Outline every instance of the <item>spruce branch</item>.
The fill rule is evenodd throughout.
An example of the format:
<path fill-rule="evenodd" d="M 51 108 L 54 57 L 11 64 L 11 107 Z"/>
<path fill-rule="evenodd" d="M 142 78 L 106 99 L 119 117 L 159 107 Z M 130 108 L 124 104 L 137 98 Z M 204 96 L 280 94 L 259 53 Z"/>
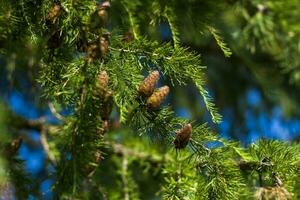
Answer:
<path fill-rule="evenodd" d="M 207 26 L 208 29 L 213 36 L 216 41 L 218 45 L 221 49 L 224 54 L 225 57 L 229 57 L 233 54 L 232 53 L 230 49 L 224 41 L 222 37 L 220 36 L 218 32 L 215 28 L 211 26 Z"/>
<path fill-rule="evenodd" d="M 136 16 L 137 14 L 138 8 L 141 6 L 142 2 L 138 1 L 135 0 L 135 1 L 122 0 L 121 2 L 125 9 L 128 15 L 128 19 L 130 24 L 131 30 L 132 28 L 133 35 L 135 39 L 139 40 L 142 38 L 141 34 L 140 25 L 140 21 L 138 17 Z"/>
<path fill-rule="evenodd" d="M 164 15 L 166 18 L 170 27 L 172 33 L 172 37 L 174 44 L 174 48 L 177 48 L 179 46 L 180 42 L 180 34 L 177 25 L 178 23 L 176 19 L 176 15 L 174 9 L 172 7 L 168 6 L 166 6 L 165 10 Z"/>
<path fill-rule="evenodd" d="M 161 70 L 164 75 L 168 77 L 171 81 L 174 86 L 177 83 L 181 85 L 185 85 L 189 82 L 193 82 L 195 84 L 204 100 L 206 106 L 212 117 L 213 122 L 218 123 L 221 121 L 221 116 L 218 112 L 209 94 L 205 88 L 205 76 L 203 70 L 203 65 L 201 67 L 200 56 L 189 51 L 188 49 L 180 47 L 174 49 L 170 44 L 159 45 L 158 43 L 148 41 L 146 39 L 138 41 L 135 41 L 129 44 L 122 44 L 117 41 L 113 41 L 114 46 L 111 50 L 127 53 L 135 60 L 138 58 L 137 62 L 141 64 L 142 66 L 150 69 L 157 68 Z M 142 46 L 144 50 L 139 50 Z M 118 46 L 121 48 L 116 48 Z"/>

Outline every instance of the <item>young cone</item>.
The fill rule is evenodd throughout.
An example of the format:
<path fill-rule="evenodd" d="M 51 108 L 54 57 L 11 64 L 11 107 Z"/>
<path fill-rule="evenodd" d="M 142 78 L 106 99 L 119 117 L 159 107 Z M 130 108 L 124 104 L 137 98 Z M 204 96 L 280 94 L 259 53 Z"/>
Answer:
<path fill-rule="evenodd" d="M 160 77 L 159 71 L 155 70 L 157 71 L 152 71 L 144 80 L 140 85 L 138 90 L 141 95 L 148 97 L 152 94 L 155 88 L 155 86 L 158 81 Z"/>
<path fill-rule="evenodd" d="M 174 143 L 176 149 L 181 149 L 185 148 L 190 140 L 192 131 L 192 125 L 190 124 L 186 124 L 186 125 L 182 127 L 179 131 L 176 132 L 176 137 L 173 143 Z"/>
<path fill-rule="evenodd" d="M 104 94 L 107 90 L 108 87 L 109 77 L 106 71 L 102 71 L 98 74 L 96 82 L 96 87 L 100 94 Z"/>
<path fill-rule="evenodd" d="M 129 29 L 123 36 L 122 41 L 126 43 L 130 42 L 134 40 L 134 37 L 132 29 Z"/>
<path fill-rule="evenodd" d="M 147 103 L 145 104 L 151 108 L 157 108 L 162 102 L 168 94 L 169 92 L 169 88 L 168 86 L 164 86 L 160 88 L 156 91 L 147 99 Z"/>
<path fill-rule="evenodd" d="M 101 114 L 102 120 L 108 120 L 110 115 L 112 111 L 113 103 L 113 93 L 112 91 L 108 91 L 105 95 L 104 99 L 103 100 L 103 108 L 102 106 Z"/>
<path fill-rule="evenodd" d="M 91 62 L 97 57 L 98 53 L 98 49 L 97 45 L 93 43 L 94 44 L 90 44 L 87 48 L 87 56 L 86 58 L 89 63 Z"/>
<path fill-rule="evenodd" d="M 47 18 L 47 22 L 49 23 L 53 23 L 53 25 L 61 13 L 61 5 L 57 4 L 55 4 L 51 9 L 48 14 Z"/>
<path fill-rule="evenodd" d="M 108 51 L 109 44 L 110 34 L 111 33 L 106 33 L 102 35 L 99 39 L 99 45 L 100 57 L 104 57 Z"/>
<path fill-rule="evenodd" d="M 274 187 L 261 187 L 256 190 L 254 197 L 255 200 L 287 200 L 291 199 L 291 195 L 284 187 L 276 186 Z"/>
<path fill-rule="evenodd" d="M 102 27 L 106 25 L 108 20 L 108 11 L 110 8 L 110 3 L 109 1 L 105 1 L 98 7 L 98 11 L 97 13 L 100 19 L 99 23 L 100 27 Z"/>

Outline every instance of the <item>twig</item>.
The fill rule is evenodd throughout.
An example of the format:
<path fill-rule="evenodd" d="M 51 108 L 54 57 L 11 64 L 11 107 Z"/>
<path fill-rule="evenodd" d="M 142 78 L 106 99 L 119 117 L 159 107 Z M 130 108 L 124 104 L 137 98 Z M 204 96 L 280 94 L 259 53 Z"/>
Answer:
<path fill-rule="evenodd" d="M 127 155 L 124 155 L 122 162 L 122 178 L 123 186 L 124 196 L 124 200 L 129 200 L 129 194 L 128 179 L 127 180 L 128 174 L 128 160 Z"/>
<path fill-rule="evenodd" d="M 42 146 L 49 160 L 53 165 L 53 166 L 57 166 L 57 162 L 53 154 L 51 153 L 47 139 L 47 134 L 48 130 L 46 126 L 43 126 L 43 127 L 40 133 L 41 134 L 40 139 Z"/>
<path fill-rule="evenodd" d="M 22 117 L 18 116 L 14 114 L 12 116 L 11 114 L 11 119 L 9 123 L 11 127 L 12 127 L 18 130 L 23 129 L 32 129 L 40 132 L 42 128 L 43 125 L 45 124 L 46 120 L 44 117 L 41 117 L 37 119 L 26 119 Z"/>
<path fill-rule="evenodd" d="M 56 110 L 52 102 L 49 102 L 48 105 L 51 112 L 56 118 L 62 121 L 63 119 L 64 121 L 64 117 L 56 111 Z"/>
<path fill-rule="evenodd" d="M 148 55 L 157 56 L 161 57 L 167 60 L 171 60 L 173 58 L 169 57 L 163 56 L 161 54 L 153 53 L 145 51 L 140 50 L 136 50 L 122 49 L 121 47 L 121 49 L 110 47 L 109 48 L 110 50 L 122 52 L 132 53 L 136 54 L 137 53 L 143 53 Z"/>

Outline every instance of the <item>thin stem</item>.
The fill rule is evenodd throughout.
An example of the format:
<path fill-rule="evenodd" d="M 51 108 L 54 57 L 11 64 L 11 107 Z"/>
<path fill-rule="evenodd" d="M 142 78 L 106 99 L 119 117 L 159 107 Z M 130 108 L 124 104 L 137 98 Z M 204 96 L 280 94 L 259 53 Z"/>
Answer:
<path fill-rule="evenodd" d="M 139 53 L 143 53 L 148 55 L 161 57 L 167 60 L 171 60 L 173 58 L 169 57 L 163 56 L 160 54 L 149 52 L 141 50 L 137 49 L 139 50 L 132 50 L 120 48 L 121 49 L 110 47 L 109 48 L 109 49 L 115 51 L 124 52 L 136 54 Z"/>
<path fill-rule="evenodd" d="M 64 117 L 59 113 L 57 111 L 54 106 L 52 102 L 49 102 L 48 105 L 51 112 L 56 118 L 62 121 L 63 119 L 64 121 Z"/>
<path fill-rule="evenodd" d="M 42 146 L 49 160 L 52 164 L 53 166 L 57 166 L 57 162 L 53 154 L 51 153 L 47 139 L 47 130 L 48 130 L 46 126 L 43 126 L 42 131 L 41 129 L 41 134 L 40 139 Z"/>
<path fill-rule="evenodd" d="M 122 178 L 123 186 L 124 196 L 124 200 L 129 200 L 129 194 L 128 179 L 127 180 L 128 174 L 128 159 L 126 155 L 123 157 L 122 164 Z"/>

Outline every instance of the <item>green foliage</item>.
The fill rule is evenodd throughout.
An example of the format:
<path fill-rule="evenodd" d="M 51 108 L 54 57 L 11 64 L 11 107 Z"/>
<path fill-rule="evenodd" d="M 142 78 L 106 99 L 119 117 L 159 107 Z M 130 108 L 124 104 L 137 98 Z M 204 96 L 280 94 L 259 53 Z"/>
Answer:
<path fill-rule="evenodd" d="M 117 48 L 112 48 L 112 51 L 119 51 L 127 56 L 125 58 L 132 61 L 131 65 L 141 65 L 149 70 L 158 69 L 164 74 L 164 76 L 170 80 L 173 86 L 176 84 L 185 85 L 191 82 L 195 84 L 203 98 L 207 108 L 211 114 L 213 122 L 217 123 L 220 122 L 221 118 L 216 109 L 209 94 L 205 89 L 205 85 L 204 68 L 201 64 L 200 60 L 200 56 L 188 51 L 188 49 L 181 47 L 174 48 L 169 44 L 162 45 L 158 43 L 145 40 L 139 40 L 128 44 L 124 44 L 118 43 Z"/>
<path fill-rule="evenodd" d="M 33 182 L 25 171 L 24 168 L 24 163 L 18 158 L 16 154 L 16 150 L 12 144 L 10 140 L 15 139 L 15 135 L 7 133 L 14 133 L 14 132 L 9 125 L 10 124 L 9 119 L 10 119 L 8 110 L 3 102 L 0 102 L 0 139 L 1 137 L 0 144 L 0 193 L 8 195 L 15 191 L 16 191 L 16 197 L 22 199 L 28 198 L 30 194 L 35 192 L 33 188 Z"/>
<path fill-rule="evenodd" d="M 163 199 L 173 200 L 174 199 L 196 199 L 196 195 L 198 187 L 198 180 L 196 172 L 193 167 L 192 163 L 188 162 L 186 156 L 184 156 L 180 155 L 173 160 L 173 159 L 168 161 L 163 169 L 162 173 L 165 177 L 165 181 L 161 191 Z"/>
<path fill-rule="evenodd" d="M 217 43 L 220 47 L 223 52 L 225 57 L 230 57 L 232 53 L 230 49 L 227 47 L 226 43 L 224 43 L 223 39 L 219 34 L 217 30 L 212 27 L 208 27 L 208 28 L 210 32 L 213 36 L 215 39 Z"/>
<path fill-rule="evenodd" d="M 260 163 L 259 173 L 263 173 L 263 181 L 268 182 L 263 184 L 269 184 L 275 180 L 269 180 L 274 178 L 272 173 L 276 173 L 276 176 L 284 183 L 287 188 L 293 188 L 295 183 L 296 183 L 298 178 L 297 176 L 299 168 L 299 146 L 295 146 L 288 144 L 276 141 L 261 140 L 256 144 L 252 145 L 249 150 L 252 155 L 255 162 Z"/>
<path fill-rule="evenodd" d="M 299 27 L 297 23 L 300 16 L 296 8 L 298 7 L 300 1 L 296 0 L 289 1 L 288 4 L 284 0 L 274 1 L 259 1 L 242 1 L 238 14 L 242 17 L 241 26 L 237 29 L 236 36 L 240 38 L 242 48 L 246 47 L 253 53 L 261 51 L 272 56 L 279 62 L 280 66 L 285 73 L 289 74 L 290 80 L 294 84 L 299 86 L 299 62 L 295 57 L 299 56 Z"/>
<path fill-rule="evenodd" d="M 240 171 L 237 165 L 233 159 L 228 159 L 228 156 L 225 155 L 230 153 L 221 148 L 212 151 L 212 152 L 208 157 L 199 159 L 198 167 L 199 173 L 203 180 L 202 185 L 198 188 L 203 188 L 199 195 L 204 199 L 240 199 L 245 193 L 245 184 L 241 176 Z"/>
<path fill-rule="evenodd" d="M 176 116 L 171 103 L 166 105 L 160 101 L 159 107 L 153 108 L 147 104 L 148 98 L 139 93 L 138 88 L 143 79 L 143 75 L 155 70 L 159 71 L 161 77 L 159 84 L 170 86 L 170 96 L 179 86 L 193 86 L 201 97 L 213 123 L 221 123 L 221 117 L 206 87 L 207 75 L 199 54 L 186 44 L 190 42 L 201 43 L 199 34 L 208 30 L 226 57 L 241 49 L 254 54 L 261 51 L 274 56 L 284 70 L 291 73 L 292 81 L 298 81 L 298 63 L 293 59 L 293 67 L 287 67 L 290 57 L 297 57 L 298 53 L 298 26 L 289 20 L 289 13 L 285 12 L 281 13 L 283 1 L 265 2 L 269 11 L 258 1 L 236 1 L 238 14 L 242 16 L 242 22 L 236 24 L 234 37 L 240 41 L 230 50 L 217 26 L 218 20 L 212 19 L 220 13 L 226 12 L 231 1 L 197 1 L 193 0 L 151 1 L 131 0 L 113 1 L 104 9 L 104 5 L 109 3 L 84 0 L 63 0 L 59 3 L 50 1 L 37 2 L 30 0 L 12 1 L 0 0 L 0 54 L 6 61 L 8 71 L 11 77 L 14 70 L 21 66 L 32 73 L 34 80 L 38 82 L 38 90 L 45 100 L 52 102 L 60 108 L 70 108 L 71 113 L 64 117 L 59 114 L 62 109 L 52 111 L 61 122 L 54 125 L 44 121 L 38 127 L 29 121 L 24 128 L 20 125 L 27 120 L 3 115 L 10 111 L 0 112 L 1 149 L 0 169 L 0 184 L 5 181 L 16 188 L 16 196 L 22 199 L 27 198 L 29 194 L 38 195 L 36 191 L 37 186 L 32 184 L 23 170 L 22 161 L 5 156 L 6 148 L 13 138 L 7 137 L 11 131 L 3 123 L 21 130 L 25 128 L 36 129 L 50 142 L 49 149 L 44 143 L 44 149 L 55 171 L 51 176 L 55 182 L 53 188 L 55 199 L 152 199 L 156 198 L 169 199 L 251 199 L 254 195 L 256 188 L 283 187 L 296 198 L 299 193 L 298 175 L 299 169 L 299 145 L 263 139 L 248 147 L 241 147 L 238 143 L 222 139 L 209 128 L 207 123 L 201 123 Z M 157 39 L 158 29 L 164 22 L 168 25 L 172 34 L 172 42 L 162 42 Z M 192 131 L 178 139 L 181 128 L 188 123 L 192 123 Z M 107 27 L 97 12 L 102 9 L 111 17 Z M 56 5 L 60 8 L 55 17 L 48 17 Z M 122 31 L 132 29 L 133 36 L 126 38 Z M 107 80 L 99 80 L 99 74 L 105 72 Z M 175 139 L 188 145 L 176 147 Z M 291 36 L 287 38 L 282 36 L 287 30 L 291 30 Z M 279 27 L 275 27 L 275 20 L 280 20 Z M 291 49 L 281 50 L 286 44 Z M 295 0 L 288 6 L 294 6 Z M 112 33 L 107 35 L 112 26 Z M 4 106 L 0 105 L 0 111 Z"/>

